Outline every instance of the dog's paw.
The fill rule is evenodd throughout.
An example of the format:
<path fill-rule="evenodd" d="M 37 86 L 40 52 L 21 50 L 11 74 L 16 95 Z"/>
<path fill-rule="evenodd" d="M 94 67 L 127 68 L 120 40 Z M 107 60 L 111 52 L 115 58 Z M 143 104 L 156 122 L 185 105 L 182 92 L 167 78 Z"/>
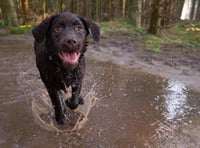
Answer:
<path fill-rule="evenodd" d="M 83 97 L 79 97 L 79 104 L 82 105 L 84 104 L 84 98 Z"/>
<path fill-rule="evenodd" d="M 79 97 L 79 101 L 77 105 L 76 103 L 70 101 L 70 99 L 67 99 L 65 102 L 68 107 L 73 110 L 77 108 L 79 104 L 82 105 L 84 104 L 84 100 L 83 97 Z"/>
<path fill-rule="evenodd" d="M 70 101 L 70 99 L 69 99 L 65 101 L 66 104 L 69 108 L 73 110 L 77 108 L 79 104 L 76 104 Z"/>
<path fill-rule="evenodd" d="M 61 125 L 65 124 L 65 118 L 63 117 L 56 117 L 56 119 L 57 123 Z"/>

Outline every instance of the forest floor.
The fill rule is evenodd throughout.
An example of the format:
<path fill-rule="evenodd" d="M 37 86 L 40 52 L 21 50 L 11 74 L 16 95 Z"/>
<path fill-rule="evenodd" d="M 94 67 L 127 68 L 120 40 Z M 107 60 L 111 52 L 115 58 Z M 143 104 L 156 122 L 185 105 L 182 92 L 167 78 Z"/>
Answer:
<path fill-rule="evenodd" d="M 128 68 L 135 68 L 144 71 L 148 73 L 159 75 L 163 77 L 172 79 L 173 80 L 177 80 L 182 82 L 186 84 L 190 88 L 199 91 L 200 85 L 200 49 L 192 49 L 188 46 L 183 45 L 178 43 L 163 43 L 159 52 L 148 50 L 144 47 L 144 40 L 142 39 L 129 37 L 129 33 L 117 33 L 112 32 L 108 33 L 102 34 L 102 38 L 99 44 L 93 44 L 88 47 L 90 57 L 94 57 L 94 58 L 102 61 L 106 61 L 121 65 Z"/>
<path fill-rule="evenodd" d="M 133 68 L 134 70 L 143 71 L 143 72 L 161 76 L 168 79 L 180 81 L 186 85 L 190 89 L 199 93 L 200 83 L 200 51 L 197 46 L 197 48 L 195 48 L 178 43 L 165 43 L 161 44 L 161 51 L 157 52 L 151 50 L 147 50 L 144 46 L 145 42 L 143 38 L 135 38 L 128 32 L 107 32 L 102 34 L 101 41 L 97 43 L 90 41 L 86 55 L 86 57 L 95 59 L 99 61 L 110 62 L 122 66 L 126 68 Z M 185 147 L 183 139 L 187 141 L 193 145 L 200 145 L 199 141 L 194 142 L 194 140 L 190 142 L 191 139 L 197 139 L 200 137 L 199 132 L 199 124 L 196 124 L 198 128 L 190 127 L 183 128 L 183 131 L 187 131 L 183 134 L 177 134 L 174 139 L 162 142 L 162 147 L 169 147 L 169 143 L 173 147 Z M 30 34 L 28 35 L 7 35 L 4 31 L 0 31 L 0 39 L 5 41 L 12 40 L 17 40 L 26 42 L 32 44 L 33 42 L 33 38 Z"/>
<path fill-rule="evenodd" d="M 133 68 L 149 73 L 162 76 L 162 77 L 169 78 L 173 80 L 177 80 L 183 82 L 187 86 L 192 89 L 199 91 L 200 85 L 200 46 L 194 47 L 184 44 L 176 42 L 165 42 L 160 44 L 160 51 L 149 50 L 147 49 L 145 39 L 142 37 L 133 37 L 133 33 L 126 31 L 107 31 L 102 33 L 100 42 L 97 43 L 90 41 L 86 55 L 87 56 L 94 58 L 101 61 L 111 62 L 128 68 Z M 0 29 L 0 38 L 7 40 L 26 40 L 31 42 L 34 40 L 30 34 L 26 35 L 8 35 L 8 30 Z M 157 44 L 156 42 L 151 44 Z"/>
<path fill-rule="evenodd" d="M 154 75 L 158 75 L 165 78 L 170 80 L 179 81 L 183 83 L 191 90 L 198 93 L 200 92 L 200 52 L 199 47 L 195 48 L 187 46 L 177 43 L 167 43 L 161 44 L 161 51 L 157 52 L 151 50 L 147 50 L 144 46 L 145 42 L 143 39 L 135 38 L 130 37 L 129 33 L 116 33 L 110 32 L 102 35 L 101 41 L 97 44 L 93 44 L 88 47 L 87 55 L 94 58 L 98 60 L 110 62 L 120 65 L 127 68 L 132 68 L 143 72 L 150 73 Z M 175 132 L 173 137 L 164 139 L 158 144 L 158 147 L 166 148 L 175 147 L 195 147 L 200 146 L 200 141 L 199 143 L 200 135 L 200 129 L 199 122 L 190 124 L 192 126 L 184 126 L 178 131 L 180 132 Z"/>

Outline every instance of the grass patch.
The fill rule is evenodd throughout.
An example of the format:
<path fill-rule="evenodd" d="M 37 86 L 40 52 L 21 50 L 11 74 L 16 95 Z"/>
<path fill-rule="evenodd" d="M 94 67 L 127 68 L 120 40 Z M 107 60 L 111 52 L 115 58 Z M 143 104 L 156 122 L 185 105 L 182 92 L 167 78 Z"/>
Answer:
<path fill-rule="evenodd" d="M 0 29 L 5 27 L 6 26 L 4 21 L 0 20 Z"/>
<path fill-rule="evenodd" d="M 199 23 L 195 22 L 191 22 L 183 21 L 177 23 L 175 28 L 172 29 L 175 29 L 170 31 L 172 32 L 161 37 L 153 35 L 147 34 L 146 34 L 144 30 L 137 28 L 131 24 L 129 23 L 124 19 L 114 19 L 113 21 L 105 22 L 101 22 L 101 29 L 103 33 L 106 32 L 126 32 L 128 37 L 139 38 L 143 40 L 144 42 L 144 46 L 145 48 L 154 52 L 160 52 L 162 49 L 162 44 L 169 43 L 170 43 L 172 47 L 173 49 L 173 45 L 181 44 L 182 46 L 194 50 L 200 50 L 200 21 Z"/>
<path fill-rule="evenodd" d="M 31 31 L 34 26 L 32 25 L 20 25 L 22 26 L 10 29 L 10 33 L 13 34 L 19 35 L 24 34 L 30 33 Z"/>
<path fill-rule="evenodd" d="M 197 49 L 199 49 L 200 50 L 200 23 L 190 22 L 180 22 L 178 23 L 177 23 L 176 27 L 177 33 L 177 37 L 182 43 L 183 44 L 190 47 Z"/>
<path fill-rule="evenodd" d="M 140 36 L 145 33 L 144 32 L 142 29 L 140 29 L 135 27 L 131 24 L 129 23 L 124 19 L 114 19 L 113 21 L 103 22 L 101 22 L 101 26 L 100 24 L 102 32 L 127 32 L 131 34 L 132 35 L 136 36 Z"/>
<path fill-rule="evenodd" d="M 194 23 L 182 21 L 177 23 L 175 29 L 175 36 L 163 36 L 161 37 L 147 34 L 144 40 L 145 48 L 152 51 L 156 52 L 160 52 L 162 50 L 161 48 L 162 44 L 166 43 L 170 43 L 172 46 L 173 49 L 173 43 L 177 43 L 186 47 L 189 47 L 189 49 L 196 50 L 200 50 L 200 23 Z"/>
<path fill-rule="evenodd" d="M 134 27 L 130 24 L 125 21 L 126 20 L 121 19 L 117 19 L 112 21 L 106 22 L 102 22 L 101 24 L 101 28 L 103 32 L 111 32 L 124 31 L 122 32 L 133 31 L 134 29 Z"/>
<path fill-rule="evenodd" d="M 165 39 L 166 38 L 162 38 L 154 35 L 146 35 L 145 42 L 144 41 L 145 45 L 145 48 L 152 51 L 156 52 L 160 52 L 161 50 L 161 44 L 165 42 L 166 42 Z"/>

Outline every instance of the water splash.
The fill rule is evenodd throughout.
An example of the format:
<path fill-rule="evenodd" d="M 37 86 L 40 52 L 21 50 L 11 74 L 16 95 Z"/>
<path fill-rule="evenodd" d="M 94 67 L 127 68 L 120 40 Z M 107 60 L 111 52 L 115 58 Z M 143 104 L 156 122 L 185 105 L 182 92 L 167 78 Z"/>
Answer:
<path fill-rule="evenodd" d="M 57 125 L 54 120 L 54 111 L 47 93 L 46 91 L 36 92 L 32 94 L 33 101 L 32 102 L 32 110 L 35 121 L 38 125 L 44 129 L 51 131 L 62 132 L 68 132 L 80 129 L 85 125 L 88 119 L 88 116 L 91 109 L 98 99 L 95 94 L 95 89 L 94 91 L 95 85 L 95 83 L 91 88 L 89 92 L 85 95 L 85 101 L 84 105 L 79 106 L 77 110 L 75 111 L 68 110 L 67 112 L 69 113 L 71 117 L 67 116 L 66 117 L 67 122 L 72 122 L 68 125 L 61 127 Z M 72 116 L 76 116 L 77 117 L 72 117 Z"/>

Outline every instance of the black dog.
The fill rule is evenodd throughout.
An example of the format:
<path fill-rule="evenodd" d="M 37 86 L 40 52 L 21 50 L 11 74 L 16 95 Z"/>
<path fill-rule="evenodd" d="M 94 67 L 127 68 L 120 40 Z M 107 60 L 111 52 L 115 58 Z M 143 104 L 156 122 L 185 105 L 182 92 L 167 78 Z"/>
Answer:
<path fill-rule="evenodd" d="M 87 42 L 87 36 L 90 34 L 95 41 L 99 41 L 100 33 L 99 27 L 95 24 L 86 20 L 82 17 L 75 14 L 69 13 L 62 13 L 55 15 L 48 18 L 43 21 L 31 31 L 35 39 L 34 46 L 36 57 L 36 63 L 40 73 L 41 78 L 46 87 L 55 111 L 56 121 L 60 124 L 64 124 L 64 112 L 66 109 L 66 105 L 71 109 L 76 109 L 79 104 L 83 104 L 84 102 L 83 98 L 80 95 L 82 80 L 84 76 L 85 66 L 85 61 L 84 54 L 86 50 Z M 62 92 L 66 92 L 66 88 L 71 86 L 72 90 L 72 97 L 66 100 L 61 96 Z"/>

